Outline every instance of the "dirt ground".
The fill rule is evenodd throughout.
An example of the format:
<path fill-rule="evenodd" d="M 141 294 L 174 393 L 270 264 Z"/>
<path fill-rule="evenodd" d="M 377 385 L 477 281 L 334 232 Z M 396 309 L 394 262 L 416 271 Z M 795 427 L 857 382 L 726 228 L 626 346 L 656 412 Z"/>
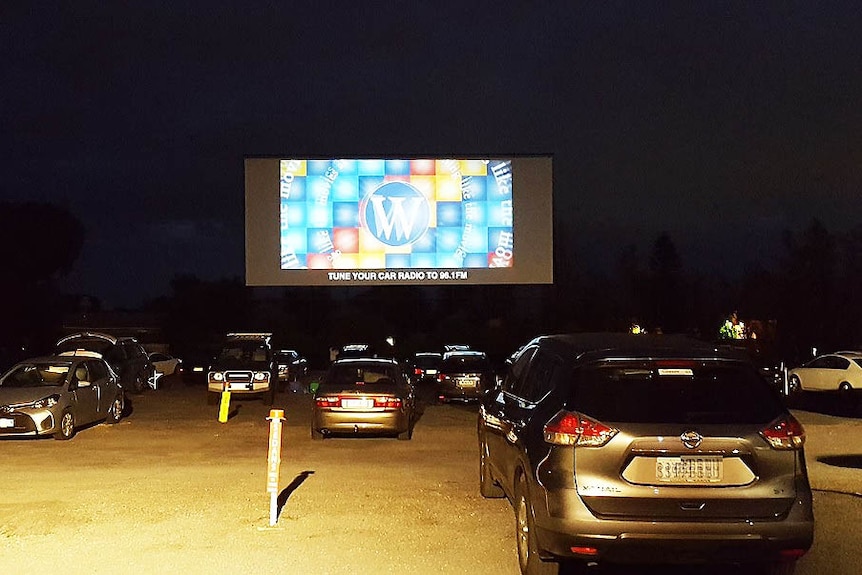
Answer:
<path fill-rule="evenodd" d="M 381 438 L 348 438 L 311 442 L 309 427 L 311 404 L 309 395 L 280 393 L 274 407 L 285 408 L 279 495 L 280 512 L 277 524 L 270 528 L 270 495 L 266 493 L 269 407 L 256 400 L 236 401 L 228 423 L 217 422 L 218 406 L 206 405 L 204 388 L 181 385 L 132 397 L 132 412 L 116 426 L 101 424 L 82 430 L 69 442 L 50 440 L 0 440 L 0 452 L 4 461 L 0 502 L 0 563 L 4 573 L 297 573 L 320 574 L 363 573 L 474 573 L 478 557 L 490 573 L 517 574 L 512 513 L 505 500 L 483 500 L 477 490 L 475 408 L 435 405 L 425 410 L 410 441 Z"/>
<path fill-rule="evenodd" d="M 218 406 L 207 405 L 204 388 L 175 382 L 170 388 L 131 397 L 131 412 L 115 426 L 100 424 L 82 430 L 70 441 L 0 439 L 3 487 L 0 491 L 0 568 L 3 574 L 63 573 L 68 574 L 130 573 L 433 574 L 517 575 L 513 515 L 507 500 L 484 500 L 478 492 L 475 406 L 427 405 L 409 442 L 386 438 L 346 438 L 312 442 L 309 429 L 311 397 L 300 394 L 280 393 L 274 407 L 285 409 L 277 525 L 269 526 L 270 496 L 266 493 L 269 407 L 256 400 L 235 401 L 228 423 L 217 422 Z M 818 521 L 815 547 L 801 563 L 796 575 L 819 572 L 852 573 L 858 560 L 858 536 L 848 537 L 841 527 L 859 515 L 862 499 L 832 492 L 858 493 L 862 472 L 817 463 L 816 454 L 858 453 L 862 431 L 859 421 L 802 413 L 809 434 L 808 455 Z M 636 573 L 682 573 L 686 570 L 638 569 Z"/>

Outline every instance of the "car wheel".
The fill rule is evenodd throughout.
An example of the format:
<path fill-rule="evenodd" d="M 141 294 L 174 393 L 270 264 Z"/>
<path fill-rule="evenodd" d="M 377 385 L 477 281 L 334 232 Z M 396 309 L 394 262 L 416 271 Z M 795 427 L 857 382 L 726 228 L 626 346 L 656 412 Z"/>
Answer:
<path fill-rule="evenodd" d="M 480 493 L 484 498 L 501 498 L 505 496 L 504 492 L 500 486 L 496 484 L 491 475 L 487 461 L 488 455 L 488 447 L 484 435 L 481 436 L 479 448 L 480 453 L 479 456 Z"/>
<path fill-rule="evenodd" d="M 797 375 L 793 375 L 789 378 L 788 387 L 790 393 L 796 393 L 802 391 L 801 381 Z"/>
<path fill-rule="evenodd" d="M 838 388 L 841 393 L 848 394 L 853 391 L 853 387 L 850 383 L 845 381 L 840 383 Z"/>
<path fill-rule="evenodd" d="M 117 423 L 121 419 L 124 406 L 124 401 L 121 395 L 115 398 L 108 411 L 106 420 L 108 424 L 113 424 Z"/>
<path fill-rule="evenodd" d="M 535 533 L 535 526 L 531 508 L 528 499 L 526 480 L 522 474 L 518 477 L 514 504 L 516 523 L 516 541 L 519 564 L 522 575 L 559 575 L 560 563 L 542 561 L 538 554 L 538 546 Z"/>
<path fill-rule="evenodd" d="M 75 423 L 74 416 L 69 410 L 65 410 L 61 416 L 60 420 L 59 431 L 54 436 L 55 439 L 62 440 L 67 440 L 72 438 L 75 433 Z"/>
<path fill-rule="evenodd" d="M 320 440 L 324 439 L 324 434 L 320 431 L 312 428 L 311 431 L 311 436 L 312 440 Z"/>

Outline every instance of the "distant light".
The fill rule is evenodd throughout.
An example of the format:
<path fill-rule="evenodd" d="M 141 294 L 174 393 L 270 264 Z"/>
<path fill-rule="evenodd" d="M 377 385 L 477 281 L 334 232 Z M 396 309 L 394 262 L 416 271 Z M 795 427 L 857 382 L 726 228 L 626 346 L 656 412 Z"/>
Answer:
<path fill-rule="evenodd" d="M 387 344 L 394 347 L 395 343 L 394 337 L 390 336 L 388 336 L 385 340 Z"/>

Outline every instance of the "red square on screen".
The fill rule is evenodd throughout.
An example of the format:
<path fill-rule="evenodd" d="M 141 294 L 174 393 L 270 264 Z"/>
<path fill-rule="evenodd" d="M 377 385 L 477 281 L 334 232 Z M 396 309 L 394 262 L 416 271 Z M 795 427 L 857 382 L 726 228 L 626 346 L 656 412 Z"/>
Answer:
<path fill-rule="evenodd" d="M 333 265 L 329 254 L 307 254 L 307 264 L 309 269 L 333 269 Z"/>
<path fill-rule="evenodd" d="M 415 159 L 410 161 L 410 171 L 411 175 L 433 175 L 437 172 L 435 168 L 436 164 L 436 160 L 429 160 Z"/>
<path fill-rule="evenodd" d="M 334 228 L 332 231 L 332 241 L 335 249 L 343 253 L 358 253 L 359 247 L 359 230 L 356 228 Z"/>

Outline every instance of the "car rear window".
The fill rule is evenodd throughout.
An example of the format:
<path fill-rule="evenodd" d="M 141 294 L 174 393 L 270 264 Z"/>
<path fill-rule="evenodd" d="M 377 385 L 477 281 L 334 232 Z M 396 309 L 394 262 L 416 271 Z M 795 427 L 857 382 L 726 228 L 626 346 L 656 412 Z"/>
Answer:
<path fill-rule="evenodd" d="M 680 362 L 662 365 L 652 362 L 609 362 L 576 369 L 573 375 L 575 384 L 571 388 L 571 407 L 599 420 L 609 422 L 648 423 L 754 424 L 770 422 L 785 410 L 780 398 L 757 373 L 754 368 L 743 364 L 722 362 Z"/>
<path fill-rule="evenodd" d="M 473 370 L 480 371 L 488 369 L 490 364 L 486 358 L 478 356 L 452 356 L 443 360 L 442 366 L 442 370 L 446 372 L 461 372 L 469 370 Z"/>
<path fill-rule="evenodd" d="M 357 365 L 334 365 L 330 370 L 323 384 L 326 385 L 335 385 L 344 387 L 358 385 L 387 384 L 394 384 L 397 380 L 397 374 L 395 368 L 391 366 L 375 365 Z"/>

